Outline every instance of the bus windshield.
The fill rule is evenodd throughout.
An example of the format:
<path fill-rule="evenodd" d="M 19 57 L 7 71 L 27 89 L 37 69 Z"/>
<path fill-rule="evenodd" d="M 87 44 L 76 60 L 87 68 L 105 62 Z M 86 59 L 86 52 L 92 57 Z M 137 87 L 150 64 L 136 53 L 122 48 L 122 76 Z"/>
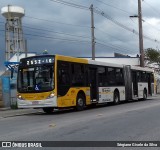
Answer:
<path fill-rule="evenodd" d="M 54 72 L 53 65 L 44 65 L 42 66 L 34 66 L 27 68 L 19 68 L 18 75 L 18 82 L 17 86 L 18 92 L 26 93 L 29 92 L 45 92 L 50 91 L 54 89 Z"/>

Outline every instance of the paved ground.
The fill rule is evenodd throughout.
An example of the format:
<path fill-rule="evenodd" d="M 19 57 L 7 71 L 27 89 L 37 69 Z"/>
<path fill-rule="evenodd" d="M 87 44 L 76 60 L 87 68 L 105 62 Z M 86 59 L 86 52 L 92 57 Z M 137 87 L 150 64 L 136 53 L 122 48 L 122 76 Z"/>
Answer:
<path fill-rule="evenodd" d="M 39 112 L 34 112 L 31 114 L 26 114 L 24 115 L 0 118 L 0 141 L 5 140 L 13 140 L 17 141 L 21 140 L 28 141 L 87 141 L 159 141 L 160 137 L 160 97 L 148 100 L 136 102 L 137 101 L 114 106 L 108 106 L 98 107 L 91 109 L 87 109 L 83 111 L 79 112 L 71 111 L 72 110 L 58 112 L 48 115 L 44 113 L 39 110 L 33 110 Z M 111 150 L 120 149 L 122 148 L 83 148 L 83 149 L 88 150 L 93 149 L 107 149 Z M 82 149 L 82 148 L 55 148 L 56 150 L 63 149 L 72 150 L 78 149 L 78 150 Z M 145 148 L 129 148 L 129 150 L 140 150 Z M 1 111 L 0 112 L 12 112 L 16 110 Z M 157 150 L 160 148 L 147 148 L 147 150 L 153 149 Z M 46 148 L 43 149 L 46 150 Z"/>
<path fill-rule="evenodd" d="M 4 108 L 0 108 L 0 118 L 4 118 L 16 116 L 19 116 L 27 114 L 31 114 L 41 112 L 43 111 L 40 109 L 31 109 L 33 108 L 29 109 L 16 109 Z"/>
<path fill-rule="evenodd" d="M 38 112 L 42 113 L 43 112 L 42 109 L 31 109 L 33 108 L 27 109 L 18 109 L 4 108 L 0 108 L 0 118 L 4 118 L 8 117 L 19 116 L 27 114 L 40 113 Z M 160 100 L 160 95 L 156 95 L 152 97 L 150 98 L 159 98 Z"/>

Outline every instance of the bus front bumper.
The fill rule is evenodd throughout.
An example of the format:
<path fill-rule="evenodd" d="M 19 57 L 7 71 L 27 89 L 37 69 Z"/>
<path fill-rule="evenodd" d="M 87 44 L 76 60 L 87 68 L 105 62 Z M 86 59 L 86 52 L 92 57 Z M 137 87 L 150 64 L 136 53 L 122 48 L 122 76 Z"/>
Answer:
<path fill-rule="evenodd" d="M 36 108 L 51 107 L 57 107 L 57 97 L 55 96 L 52 98 L 51 98 L 43 100 L 24 100 L 17 98 L 18 109 L 19 108 Z"/>

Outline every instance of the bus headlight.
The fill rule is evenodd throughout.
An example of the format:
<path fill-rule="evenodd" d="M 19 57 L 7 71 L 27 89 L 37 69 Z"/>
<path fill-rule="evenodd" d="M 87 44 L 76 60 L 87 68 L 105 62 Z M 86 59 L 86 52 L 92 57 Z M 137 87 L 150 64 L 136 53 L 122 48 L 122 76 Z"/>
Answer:
<path fill-rule="evenodd" d="M 52 93 L 51 92 L 50 97 L 54 97 L 54 93 Z"/>
<path fill-rule="evenodd" d="M 21 95 L 18 95 L 18 99 L 23 100 L 24 100 Z"/>
<path fill-rule="evenodd" d="M 54 93 L 50 93 L 50 94 L 47 98 L 47 99 L 52 98 L 55 96 Z"/>

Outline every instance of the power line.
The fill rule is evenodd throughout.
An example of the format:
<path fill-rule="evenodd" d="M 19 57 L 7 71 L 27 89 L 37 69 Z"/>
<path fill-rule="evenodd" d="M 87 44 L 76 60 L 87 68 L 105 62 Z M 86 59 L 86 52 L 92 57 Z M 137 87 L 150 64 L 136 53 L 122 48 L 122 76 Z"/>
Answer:
<path fill-rule="evenodd" d="M 156 31 L 160 32 L 160 29 L 157 28 L 148 22 L 144 19 L 142 19 L 143 22 L 147 24 L 152 28 L 155 30 L 158 30 Z M 136 24 L 131 18 L 130 18 L 133 22 L 134 23 Z M 148 34 L 148 36 L 149 36 L 149 35 Z"/>
<path fill-rule="evenodd" d="M 40 18 L 28 16 L 24 16 L 30 19 L 34 19 L 48 22 L 53 23 L 55 23 L 65 25 L 78 27 L 87 28 L 91 28 L 89 26 L 85 26 L 81 25 L 72 24 L 61 22 L 54 21 L 52 20 L 48 20 Z"/>
<path fill-rule="evenodd" d="M 151 26 L 153 26 L 151 27 L 158 31 L 160 31 L 160 29 L 159 29 L 155 27 L 151 24 L 145 20 L 143 20 L 144 22 Z"/>
<path fill-rule="evenodd" d="M 127 50 L 117 47 L 113 45 L 110 45 L 109 43 L 109 45 L 105 43 L 106 44 L 99 42 L 97 42 L 97 44 L 103 46 L 104 47 L 108 47 L 113 49 L 117 51 L 118 52 L 123 52 L 121 51 L 128 52 L 129 52 L 129 50 Z M 131 52 L 133 53 L 133 51 L 130 51 Z M 135 51 L 135 53 L 136 53 L 136 52 Z"/>
<path fill-rule="evenodd" d="M 82 40 L 74 39 L 63 38 L 55 37 L 48 36 L 35 34 L 25 33 L 23 34 L 26 36 L 30 36 L 42 38 L 49 39 L 59 40 L 64 41 L 68 41 L 77 42 L 81 42 L 86 43 L 84 42 L 90 43 L 90 41 L 86 41 Z M 6 30 L 0 30 L 0 32 L 4 31 Z"/>
<path fill-rule="evenodd" d="M 110 4 L 108 4 L 100 0 L 95 0 L 103 4 L 116 9 L 121 11 L 127 14 L 131 14 L 129 12 L 122 9 L 114 6 Z M 158 31 L 160 31 L 159 29 L 157 29 L 152 25 L 143 19 L 142 18 L 143 21 L 150 25 L 151 25 L 151 27 Z M 151 5 L 146 2 L 144 1 L 146 0 L 142 0 L 147 4 L 157 13 L 155 10 L 155 8 L 151 6 Z M 131 18 L 130 19 L 136 24 Z M 160 13 L 159 14 L 160 16 Z"/>
<path fill-rule="evenodd" d="M 68 33 L 60 32 L 54 31 L 52 30 L 39 28 L 29 27 L 25 25 L 23 25 L 23 27 L 28 29 L 33 30 L 43 31 L 51 33 L 55 33 L 58 34 L 71 36 L 78 37 L 86 38 L 90 39 L 91 38 L 83 35 L 76 35 Z M 4 23 L 5 22 L 0 22 L 0 23 Z M 5 31 L 4 29 L 3 31 Z"/>
<path fill-rule="evenodd" d="M 118 38 L 112 35 L 111 35 L 104 31 L 99 29 L 95 28 L 97 31 L 102 32 L 102 33 L 107 35 L 108 36 L 121 42 L 124 44 L 124 43 L 127 44 L 129 43 L 126 43 L 126 41 Z M 125 49 L 130 49 L 131 51 L 135 51 L 131 49 L 126 47 Z M 105 40 L 104 43 L 106 43 Z M 101 39 L 101 41 L 102 41 L 102 40 Z"/>
<path fill-rule="evenodd" d="M 26 33 L 24 34 L 25 36 L 34 37 L 43 38 L 48 39 L 61 41 L 68 42 L 74 42 L 83 43 L 90 44 L 90 41 L 79 40 L 71 39 L 57 38 L 58 37 L 44 36 L 45 35 L 41 36 L 43 35 L 33 34 Z M 122 48 L 122 47 L 111 44 L 107 44 L 109 45 L 101 43 L 101 42 L 105 42 L 97 39 L 98 42 L 96 42 L 97 44 L 112 48 L 119 50 L 127 51 L 134 52 L 128 49 L 124 48 Z M 1 31 L 6 31 L 4 30 L 0 30 Z"/>
<path fill-rule="evenodd" d="M 159 32 L 160 32 L 160 29 L 159 29 L 155 27 L 151 24 L 145 20 L 143 20 L 144 22 L 150 26 L 155 30 Z M 155 41 L 157 41 L 156 38 Z"/>
<path fill-rule="evenodd" d="M 103 16 L 104 17 L 108 19 L 117 25 L 126 30 L 135 34 L 139 36 L 139 32 L 137 32 L 137 31 L 126 26 L 116 20 L 111 17 L 107 15 L 102 11 L 100 11 L 96 9 L 94 9 L 94 12 L 98 14 Z M 143 36 L 146 40 L 147 39 L 153 42 L 160 42 L 155 39 L 153 39 L 145 35 Z M 66 2 L 65 3 L 66 4 L 69 6 L 75 7 L 74 6 L 76 5 L 78 5 L 73 3 L 70 5 L 70 3 Z M 63 2 L 64 5 L 64 2 L 65 1 L 60 1 Z M 128 13 L 127 11 L 126 13 Z"/>
<path fill-rule="evenodd" d="M 124 42 L 126 42 L 122 40 L 106 32 L 105 31 L 98 28 L 95 28 L 96 30 L 111 37 L 118 40 L 119 41 Z"/>
<path fill-rule="evenodd" d="M 135 34 L 139 35 L 140 34 L 136 31 L 127 27 L 128 26 L 125 26 L 112 18 L 106 15 L 105 15 L 103 11 L 102 12 L 96 9 L 94 9 L 94 12 L 105 17 L 106 18 L 110 20 L 119 26 L 129 31 L 134 33 Z M 68 2 L 61 0 L 62 1 L 58 0 L 51 0 L 51 1 L 55 2 L 59 1 L 58 2 L 65 5 L 65 3 L 68 7 L 69 6 L 77 8 L 79 7 L 83 8 L 84 7 L 86 9 L 88 9 L 88 7 L 80 5 L 74 3 Z"/>
<path fill-rule="evenodd" d="M 144 0 L 142 0 L 145 4 L 149 6 L 152 10 L 153 11 L 157 14 L 160 15 L 160 12 L 155 8 L 147 2 Z"/>
<path fill-rule="evenodd" d="M 139 36 L 139 32 L 137 32 L 137 31 L 126 26 L 116 20 L 111 17 L 107 15 L 102 11 L 100 11 L 96 9 L 94 9 L 94 12 L 98 14 L 103 16 L 104 17 L 108 19 L 117 25 L 126 30 L 135 34 Z M 56 2 L 69 6 L 77 8 L 81 7 L 79 8 L 82 8 L 87 9 L 88 11 L 88 7 L 84 6 L 69 2 L 67 2 L 63 0 L 52 0 L 50 1 Z M 159 41 L 155 39 L 153 39 L 145 35 L 143 36 L 146 40 L 147 39 L 153 42 L 158 42 L 159 44 Z M 127 11 L 126 13 L 128 13 Z"/>
<path fill-rule="evenodd" d="M 138 32 L 136 30 L 129 28 L 116 20 L 109 16 L 103 13 L 105 12 L 94 9 L 95 10 L 95 14 L 96 13 L 103 16 L 104 17 L 108 19 L 122 28 L 135 34 L 138 35 Z M 69 6 L 82 9 L 89 10 L 89 8 L 84 6 L 68 2 L 67 2 L 63 0 L 59 1 L 61 0 L 52 0 L 50 1 L 56 2 Z M 47 36 L 38 35 L 30 34 L 24 34 L 27 35 L 34 36 L 53 39 L 58 40 L 63 40 L 67 41 L 66 40 L 79 42 L 81 42 L 77 40 L 73 39 L 67 39 L 55 38 Z M 76 25 L 63 23 L 61 22 L 57 22 L 49 20 L 39 18 L 31 17 L 27 16 L 28 18 L 41 20 L 51 22 L 63 24 L 68 25 L 72 26 L 71 25 L 75 26 L 84 27 L 90 28 L 91 27 Z M 44 30 L 44 28 L 43 31 L 49 32 L 53 32 L 58 34 L 62 34 L 66 35 L 80 37 L 87 38 L 89 37 L 80 36 L 66 33 L 58 32 L 48 30 Z M 144 36 L 146 39 L 151 40 L 155 42 L 159 42 L 156 40 L 154 40 L 149 37 L 145 36 Z M 30 27 L 27 27 L 25 28 L 32 29 L 34 29 Z M 41 30 L 43 29 L 38 28 L 40 29 L 38 29 L 34 28 L 36 30 Z M 81 41 L 82 42 L 90 42 L 88 41 Z"/>
<path fill-rule="evenodd" d="M 45 35 L 41 36 L 43 35 L 31 34 L 26 33 L 23 35 L 27 35 L 41 38 L 51 39 L 65 41 L 70 41 L 74 42 L 72 41 L 79 42 L 91 42 L 89 41 L 84 41 L 80 40 L 70 39 L 66 38 L 68 39 L 55 37 L 47 36 L 43 36 Z"/>
<path fill-rule="evenodd" d="M 107 41 L 97 40 L 99 42 L 95 42 L 100 44 L 101 42 L 101 44 L 104 43 L 106 43 L 102 45 L 108 45 L 106 46 L 110 45 L 108 46 L 113 47 L 119 50 L 120 50 L 133 53 L 135 50 L 128 49 L 128 48 L 117 45 L 114 44 L 114 45 L 110 43 L 105 42 Z"/>
<path fill-rule="evenodd" d="M 97 14 L 102 16 L 111 21 L 115 24 L 128 31 L 134 33 L 134 34 L 139 36 L 139 32 L 135 30 L 128 27 L 114 19 L 108 15 L 106 14 L 102 11 L 100 11 L 96 9 L 94 9 L 94 12 Z M 160 43 L 158 40 L 154 39 L 151 38 L 145 35 L 143 35 L 144 38 L 153 42 L 157 42 Z"/>
<path fill-rule="evenodd" d="M 62 0 L 50 0 L 50 1 L 58 3 L 69 6 L 76 8 L 82 9 L 85 10 L 89 10 L 89 8 L 85 6 L 77 4 L 70 2 L 69 2 Z"/>
<path fill-rule="evenodd" d="M 55 40 L 66 41 L 73 42 L 88 43 L 90 44 L 90 41 L 86 41 L 74 39 L 59 38 L 55 37 L 47 36 L 35 34 L 24 33 L 25 36 L 33 37 L 37 37 L 42 38 Z M 128 51 L 129 49 L 115 45 L 111 44 L 109 44 L 111 48 L 112 47 L 116 48 L 120 50 L 121 49 Z M 107 42 L 103 41 L 97 39 L 97 41 L 103 42 L 105 43 Z M 129 50 L 132 52 L 133 52 L 133 50 Z M 1 30 L 4 31 L 6 30 Z"/>
<path fill-rule="evenodd" d="M 160 12 L 159 12 L 151 5 L 144 0 L 142 0 L 145 4 L 149 6 L 156 14 L 160 15 Z M 151 24 L 145 20 L 142 20 L 145 22 L 153 28 L 159 32 L 160 30 L 160 29 L 159 29 L 155 27 Z"/>
<path fill-rule="evenodd" d="M 102 0 L 95 0 L 97 1 L 104 4 L 105 5 L 109 6 L 116 9 L 126 13 L 129 14 L 130 14 L 130 13 L 124 10 L 114 6 L 101 1 Z M 145 38 L 153 42 L 159 42 L 155 39 L 153 39 L 145 35 L 144 34 L 144 38 Z M 159 31 L 160 31 L 159 29 L 157 29 L 150 24 L 152 27 L 153 28 Z M 133 31 L 134 33 L 138 35 L 134 29 Z M 144 1 L 145 0 L 143 0 L 143 1 Z M 132 19 L 132 21 L 133 21 L 133 20 Z M 144 21 L 144 20 L 143 19 L 143 21 Z M 146 23 L 147 23 L 147 22 L 146 21 Z M 148 22 L 148 24 L 149 24 L 149 23 Z"/>
<path fill-rule="evenodd" d="M 46 29 L 36 28 L 25 26 L 22 27 L 33 30 L 43 31 L 51 33 L 55 33 L 58 34 L 71 36 L 78 37 L 86 38 L 90 38 L 91 37 L 87 37 L 82 35 L 76 35 L 62 32 L 59 32 L 51 30 Z"/>
<path fill-rule="evenodd" d="M 43 30 L 44 31 L 56 33 L 66 35 L 79 37 L 88 38 L 90 37 L 79 36 L 71 34 L 69 34 L 58 32 L 53 31 L 49 30 L 42 29 L 38 28 L 37 30 L 37 28 L 33 28 L 25 26 L 23 27 L 36 30 L 40 31 L 38 30 Z M 125 48 L 120 47 L 120 48 L 128 50 L 129 49 Z M 104 33 L 105 32 L 99 29 L 98 30 Z M 53 39 L 52 37 L 48 37 L 46 38 Z M 47 37 L 45 36 L 39 35 L 42 37 Z M 36 36 L 38 35 L 34 35 L 32 36 Z M 119 46 L 114 45 L 117 47 Z M 60 39 L 63 40 L 65 39 Z M 111 45 L 113 46 L 112 43 Z M 129 50 L 132 51 L 134 50 Z M 124 42 L 123 40 L 122 42 Z M 96 29 L 97 29 L 97 28 L 96 27 Z M 25 35 L 26 35 L 26 34 L 25 33 Z M 31 35 L 31 34 L 30 33 L 30 35 Z M 111 35 L 110 34 L 110 36 L 111 36 Z M 112 37 L 113 37 L 113 36 L 112 35 Z M 55 39 L 55 38 L 54 37 L 54 39 Z M 100 40 L 99 39 L 99 41 L 100 41 Z M 86 42 L 86 41 L 85 40 L 85 42 Z M 88 40 L 88 42 L 89 42 L 89 41 Z M 103 42 L 104 42 L 104 41 L 103 40 Z M 105 41 L 105 43 L 106 43 L 106 42 Z"/>
<path fill-rule="evenodd" d="M 138 35 L 138 32 L 135 30 L 128 27 L 114 19 L 108 15 L 107 15 L 102 11 L 100 11 L 96 9 L 94 9 L 94 12 L 97 14 L 102 16 L 111 21 L 122 28 L 130 32 L 132 32 Z"/>
<path fill-rule="evenodd" d="M 113 8 L 121 11 L 127 14 L 131 14 L 130 13 L 122 9 L 117 7 L 110 4 L 107 4 L 107 3 L 100 0 L 95 0 L 103 4 Z"/>
<path fill-rule="evenodd" d="M 124 13 L 127 14 L 127 18 L 129 18 L 130 14 L 131 13 L 123 9 L 116 7 L 113 3 L 113 5 L 107 3 L 100 0 L 95 0 L 98 1 L 100 3 L 104 4 L 105 5 L 113 8 L 117 10 L 119 10 Z M 131 18 L 129 19 L 133 22 L 132 23 L 136 24 Z"/>
<path fill-rule="evenodd" d="M 91 37 L 87 37 L 84 35 L 75 35 L 67 33 L 54 31 L 49 29 L 45 29 L 33 27 L 25 26 L 27 25 L 31 25 L 26 23 L 23 25 L 24 28 L 37 30 L 41 31 L 52 32 L 54 33 L 67 35 L 81 37 L 85 38 L 89 38 Z M 70 25 L 83 27 L 90 28 L 89 26 L 84 26 L 78 25 L 70 24 L 59 22 L 54 21 L 50 20 L 42 19 L 43 18 L 38 18 L 27 16 L 25 17 L 29 18 L 39 20 L 51 22 L 56 23 L 67 25 L 69 25 L 70 27 Z M 0 23 L 5 24 L 5 22 L 0 22 Z"/>

